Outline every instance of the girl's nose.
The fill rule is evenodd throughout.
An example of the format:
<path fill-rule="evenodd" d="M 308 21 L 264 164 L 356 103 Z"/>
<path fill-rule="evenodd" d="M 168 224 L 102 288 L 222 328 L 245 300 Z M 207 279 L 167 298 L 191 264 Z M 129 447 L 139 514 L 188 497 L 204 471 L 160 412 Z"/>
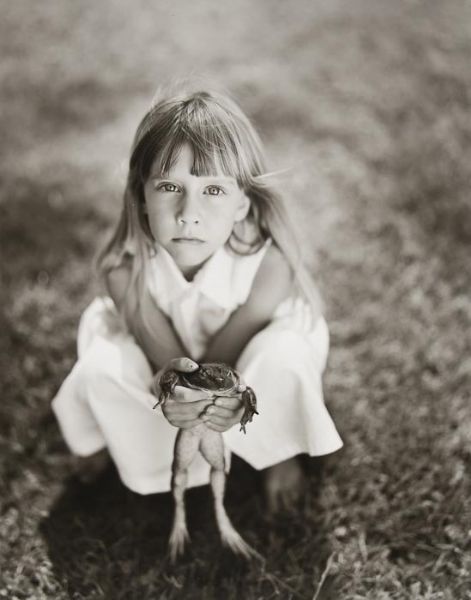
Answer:
<path fill-rule="evenodd" d="M 200 213 L 198 204 L 197 200 L 194 196 L 190 194 L 186 194 L 182 200 L 179 212 L 177 216 L 179 223 L 184 224 L 198 224 L 200 221 Z"/>

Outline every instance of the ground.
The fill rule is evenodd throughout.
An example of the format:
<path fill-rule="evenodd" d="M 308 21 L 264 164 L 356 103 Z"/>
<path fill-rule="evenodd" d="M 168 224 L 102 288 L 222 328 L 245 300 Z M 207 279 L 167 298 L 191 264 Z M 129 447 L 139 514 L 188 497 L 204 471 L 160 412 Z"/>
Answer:
<path fill-rule="evenodd" d="M 3 383 L 0 410 L 0 596 L 12 600 L 226 598 L 278 598 L 459 600 L 471 597 L 470 513 L 471 416 L 469 411 L 471 314 L 469 251 L 471 239 L 470 174 L 471 6 L 467 1 L 406 0 L 261 1 L 148 3 L 143 0 L 68 3 L 55 0 L 35 3 L 3 3 L 0 33 L 2 88 L 0 175 L 1 322 L 0 363 Z M 305 258 L 321 287 L 331 331 L 331 353 L 325 377 L 325 397 L 346 446 L 333 456 L 308 462 L 309 490 L 300 510 L 271 519 L 265 515 L 258 474 L 236 460 L 227 493 L 227 509 L 243 536 L 266 556 L 266 561 L 247 564 L 221 552 L 207 488 L 190 491 L 190 527 L 194 543 L 185 558 L 173 568 L 165 557 L 172 504 L 168 495 L 141 497 L 125 490 L 112 469 L 89 490 L 70 479 L 71 461 L 50 410 L 50 400 L 75 360 L 75 332 L 79 314 L 100 288 L 89 267 L 117 218 L 128 150 L 137 122 L 161 81 L 190 75 L 211 78 L 234 94 L 261 132 L 273 169 L 288 169 L 278 177 L 304 238 Z"/>

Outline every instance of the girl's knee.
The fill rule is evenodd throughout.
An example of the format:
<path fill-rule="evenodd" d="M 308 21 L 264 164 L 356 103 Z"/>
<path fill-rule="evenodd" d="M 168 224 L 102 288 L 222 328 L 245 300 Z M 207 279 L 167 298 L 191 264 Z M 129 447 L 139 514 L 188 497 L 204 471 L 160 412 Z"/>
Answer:
<path fill-rule="evenodd" d="M 312 360 L 312 353 L 305 337 L 296 331 L 288 330 L 272 331 L 268 335 L 257 336 L 249 343 L 239 359 L 238 368 L 242 369 L 246 368 L 249 364 L 255 361 L 260 365 L 262 363 L 272 369 L 284 369 L 297 368 L 302 363 Z"/>
<path fill-rule="evenodd" d="M 329 335 L 327 326 L 324 319 L 319 319 L 314 329 L 308 332 L 287 328 L 282 328 L 275 322 L 252 338 L 239 358 L 238 368 L 242 370 L 255 359 L 259 362 L 263 360 L 264 364 L 270 364 L 275 368 L 297 369 L 301 365 L 306 365 L 311 370 L 322 373 L 326 364 L 329 347 Z"/>
<path fill-rule="evenodd" d="M 149 387 L 152 377 L 152 372 L 149 363 L 137 345 L 129 343 L 120 345 L 108 342 L 92 345 L 80 361 L 79 365 L 82 381 L 87 385 L 95 386 L 110 382 L 124 382 L 142 387 Z"/>

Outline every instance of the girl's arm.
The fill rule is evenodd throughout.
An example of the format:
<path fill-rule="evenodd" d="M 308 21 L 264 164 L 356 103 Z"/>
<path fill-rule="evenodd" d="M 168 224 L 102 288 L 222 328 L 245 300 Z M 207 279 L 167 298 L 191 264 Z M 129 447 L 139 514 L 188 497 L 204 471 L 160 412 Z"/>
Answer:
<path fill-rule="evenodd" d="M 276 308 L 280 302 L 289 296 L 293 285 L 293 275 L 290 267 L 281 253 L 275 246 L 271 245 L 262 261 L 254 280 L 253 286 L 246 303 L 238 308 L 231 316 L 228 321 L 215 336 L 211 342 L 204 359 L 206 361 L 220 361 L 234 366 L 243 349 L 255 334 L 268 325 Z"/>
<path fill-rule="evenodd" d="M 187 352 L 180 341 L 167 317 L 159 308 L 148 293 L 141 299 L 140 308 L 133 316 L 132 322 L 128 323 L 129 328 L 149 361 L 156 371 L 165 365 L 172 359 L 187 356 Z M 107 274 L 106 281 L 108 292 L 119 311 L 122 309 L 131 275 L 131 268 L 129 264 L 113 269 Z M 145 316 L 145 326 L 143 316 L 144 312 Z"/>
<path fill-rule="evenodd" d="M 187 352 L 178 338 L 170 322 L 166 316 L 158 307 L 150 295 L 146 294 L 141 300 L 139 311 L 135 311 L 132 322 L 128 323 L 130 329 L 154 370 L 154 374 L 160 371 L 171 368 L 191 373 L 198 365 L 187 358 Z M 212 398 L 203 392 L 181 388 L 177 386 L 172 396 L 162 408 L 163 414 L 172 425 L 184 429 L 190 428 L 202 423 L 201 416 L 212 402 Z M 117 268 L 109 272 L 106 280 L 108 291 L 118 309 L 122 309 L 131 274 L 130 265 Z M 154 378 L 153 394 L 159 397 L 158 383 Z M 146 313 L 146 327 L 142 317 Z"/>
<path fill-rule="evenodd" d="M 252 289 L 246 302 L 233 313 L 227 323 L 216 335 L 213 339 L 204 358 L 207 361 L 222 361 L 234 367 L 242 351 L 252 337 L 269 323 L 278 304 L 290 295 L 293 282 L 292 271 L 279 250 L 275 246 L 270 246 L 255 277 Z M 221 397 L 216 400 L 213 405 L 206 410 L 203 419 L 207 427 L 216 431 L 222 432 L 226 431 L 240 420 L 244 409 L 240 397 Z"/>

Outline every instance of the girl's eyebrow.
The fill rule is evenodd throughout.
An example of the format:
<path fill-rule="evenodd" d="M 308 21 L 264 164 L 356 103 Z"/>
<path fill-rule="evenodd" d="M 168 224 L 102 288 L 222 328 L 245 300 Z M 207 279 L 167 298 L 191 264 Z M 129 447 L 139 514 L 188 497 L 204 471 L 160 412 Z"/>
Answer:
<path fill-rule="evenodd" d="M 210 175 L 206 175 L 202 176 L 195 176 L 202 180 L 208 180 L 212 183 L 216 183 L 232 186 L 236 186 L 237 184 L 235 178 L 230 176 Z M 151 173 L 149 178 L 153 180 L 179 180 L 178 177 L 162 174 L 156 173 Z"/>

